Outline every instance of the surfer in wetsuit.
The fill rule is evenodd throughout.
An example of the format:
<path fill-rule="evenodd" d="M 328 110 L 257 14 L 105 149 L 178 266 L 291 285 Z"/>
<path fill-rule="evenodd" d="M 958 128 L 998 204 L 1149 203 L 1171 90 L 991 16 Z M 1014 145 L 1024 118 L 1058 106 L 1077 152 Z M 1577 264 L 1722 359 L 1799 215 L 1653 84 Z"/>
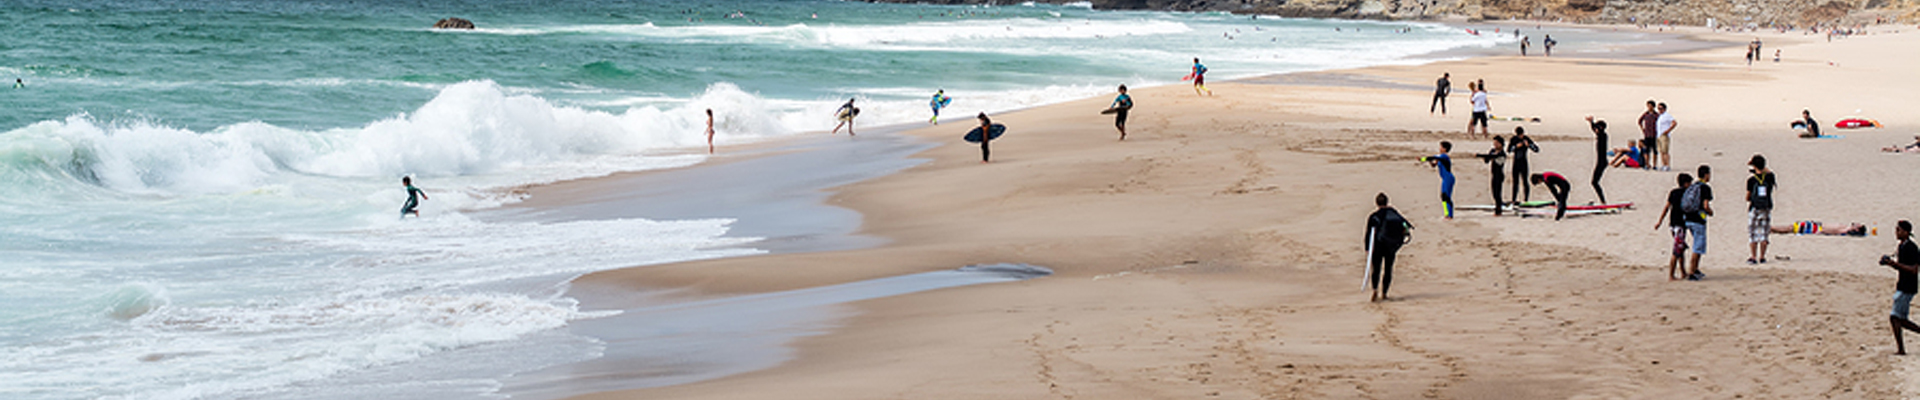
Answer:
<path fill-rule="evenodd" d="M 1608 165 L 1609 138 L 1606 131 L 1607 125 L 1605 121 L 1595 121 L 1594 117 L 1588 115 L 1586 119 L 1590 124 L 1590 129 L 1594 132 L 1596 139 L 1596 162 L 1592 177 L 1591 185 L 1595 190 L 1600 203 L 1606 204 L 1605 195 L 1600 183 L 1603 174 Z"/>
<path fill-rule="evenodd" d="M 1570 191 L 1570 182 L 1563 176 L 1554 172 L 1548 171 L 1544 171 L 1541 173 L 1531 175 L 1530 180 L 1532 184 L 1544 184 L 1556 201 L 1556 209 L 1555 220 L 1559 220 L 1564 217 L 1567 207 L 1567 198 Z"/>
<path fill-rule="evenodd" d="M 1539 149 L 1532 139 L 1526 135 L 1523 127 L 1515 127 L 1515 135 L 1508 142 L 1508 152 L 1512 160 L 1512 176 L 1514 180 L 1511 194 L 1513 203 L 1519 203 L 1523 200 L 1530 200 L 1531 187 L 1522 182 L 1523 177 L 1529 177 L 1530 171 L 1527 154 L 1529 151 L 1538 153 Z"/>
<path fill-rule="evenodd" d="M 429 197 L 421 190 L 412 185 L 410 177 L 403 177 L 402 182 L 408 195 L 407 199 L 401 210 L 401 218 L 405 218 L 406 215 L 411 214 L 419 218 L 419 213 L 416 209 L 420 201 Z"/>
<path fill-rule="evenodd" d="M 944 90 L 940 89 L 933 95 L 929 104 L 933 115 L 929 120 L 929 123 L 937 125 L 937 118 L 938 120 L 940 110 L 950 101 L 950 97 L 944 95 Z"/>
<path fill-rule="evenodd" d="M 1119 139 L 1123 141 L 1126 135 L 1125 126 L 1129 111 L 1133 107 L 1133 103 L 1125 85 L 1119 85 L 1118 90 L 1119 94 L 1110 106 L 1110 109 L 1114 110 L 1115 118 L 1115 125 L 1120 134 Z"/>
<path fill-rule="evenodd" d="M 859 110 L 854 105 L 855 99 L 850 98 L 848 102 L 844 104 L 836 111 L 836 117 L 840 122 L 836 126 L 831 133 L 836 135 L 840 127 L 844 126 L 848 129 L 850 137 L 854 135 L 853 120 Z"/>
<path fill-rule="evenodd" d="M 1503 137 L 1494 135 L 1493 140 L 1494 144 L 1489 153 L 1475 155 L 1491 166 L 1491 189 L 1495 205 L 1494 212 L 1495 216 L 1502 215 L 1505 202 L 1501 202 L 1505 176 L 1505 165 L 1508 158 L 1506 150 L 1506 143 Z"/>
<path fill-rule="evenodd" d="M 1443 116 L 1446 114 L 1445 98 L 1449 95 L 1451 90 L 1450 79 L 1450 73 L 1443 73 L 1443 76 L 1437 82 L 1436 91 L 1432 102 L 1430 105 L 1430 115 L 1437 108 Z"/>
<path fill-rule="evenodd" d="M 980 122 L 979 129 L 981 133 L 980 138 L 980 147 L 982 155 L 982 163 L 989 163 L 990 151 L 989 144 L 992 139 L 992 124 L 990 119 L 984 112 L 980 112 L 977 117 Z"/>
<path fill-rule="evenodd" d="M 1441 181 L 1441 199 L 1445 213 L 1444 218 L 1450 221 L 1454 216 L 1454 205 L 1451 196 L 1455 182 L 1455 178 L 1451 170 L 1451 159 L 1448 153 L 1452 150 L 1452 143 L 1443 140 L 1440 144 L 1442 152 L 1432 156 L 1424 157 L 1420 160 L 1437 168 Z"/>
<path fill-rule="evenodd" d="M 1387 293 L 1391 283 L 1392 268 L 1398 251 L 1406 242 L 1408 231 L 1414 228 L 1389 204 L 1388 197 L 1383 193 L 1378 193 L 1375 198 L 1377 210 L 1368 216 L 1366 242 L 1368 254 L 1369 274 L 1368 284 L 1372 291 L 1371 301 L 1375 302 L 1387 299 Z"/>
<path fill-rule="evenodd" d="M 13 87 L 16 89 L 24 88 L 24 84 L 23 82 L 20 78 L 16 78 L 16 85 Z"/>

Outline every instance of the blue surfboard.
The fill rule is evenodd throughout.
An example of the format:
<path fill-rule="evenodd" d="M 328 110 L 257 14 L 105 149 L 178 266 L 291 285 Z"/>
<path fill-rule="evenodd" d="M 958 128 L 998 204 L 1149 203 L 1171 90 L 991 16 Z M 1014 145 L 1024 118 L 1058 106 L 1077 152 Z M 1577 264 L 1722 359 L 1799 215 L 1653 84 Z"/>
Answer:
<path fill-rule="evenodd" d="M 991 125 L 991 133 L 988 139 L 998 139 L 1006 132 L 1006 125 L 996 123 Z M 981 142 L 981 130 L 979 127 L 975 127 L 965 135 L 964 140 L 971 143 L 976 143 Z"/>

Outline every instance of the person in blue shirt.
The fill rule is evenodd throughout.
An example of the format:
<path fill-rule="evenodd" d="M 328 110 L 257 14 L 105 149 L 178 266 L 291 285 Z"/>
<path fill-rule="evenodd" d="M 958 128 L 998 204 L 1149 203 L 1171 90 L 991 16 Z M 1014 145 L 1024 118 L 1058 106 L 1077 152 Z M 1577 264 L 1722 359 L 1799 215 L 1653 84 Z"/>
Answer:
<path fill-rule="evenodd" d="M 1115 125 L 1119 132 L 1119 140 L 1124 140 L 1127 133 L 1125 127 L 1128 114 L 1133 105 L 1131 98 L 1125 85 L 1119 85 L 1118 90 L 1119 94 L 1110 106 L 1110 109 L 1114 110 L 1115 118 Z"/>
<path fill-rule="evenodd" d="M 1451 171 L 1451 159 L 1448 153 L 1452 150 L 1452 143 L 1443 140 L 1440 144 L 1442 152 L 1432 156 L 1424 157 L 1420 160 L 1437 168 L 1441 181 L 1441 198 L 1445 213 L 1445 219 L 1451 220 L 1454 216 L 1454 204 L 1451 200 L 1451 196 L 1456 179 Z"/>
<path fill-rule="evenodd" d="M 1204 75 L 1207 71 L 1207 68 L 1201 64 L 1199 58 L 1193 58 L 1194 63 L 1189 77 L 1194 83 L 1196 94 L 1201 94 L 1203 90 L 1206 95 L 1212 95 L 1212 91 L 1204 86 Z"/>

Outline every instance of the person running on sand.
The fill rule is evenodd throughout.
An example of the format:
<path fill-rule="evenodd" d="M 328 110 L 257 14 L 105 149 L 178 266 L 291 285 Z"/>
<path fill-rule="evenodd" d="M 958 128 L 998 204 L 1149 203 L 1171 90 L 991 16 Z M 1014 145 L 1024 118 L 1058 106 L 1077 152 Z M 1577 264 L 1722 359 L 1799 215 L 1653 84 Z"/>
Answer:
<path fill-rule="evenodd" d="M 1200 94 L 1203 90 L 1206 95 L 1212 95 L 1212 91 L 1204 86 L 1204 75 L 1207 71 L 1206 67 L 1200 63 L 1200 59 L 1196 58 L 1192 59 L 1194 63 L 1189 76 L 1194 83 L 1196 94 Z"/>
<path fill-rule="evenodd" d="M 713 141 L 715 135 L 714 124 L 714 117 L 713 110 L 709 109 L 705 110 L 707 118 L 705 132 L 710 154 L 715 152 Z"/>
<path fill-rule="evenodd" d="M 1126 136 L 1126 121 L 1131 108 L 1133 107 L 1133 102 L 1125 85 L 1119 85 L 1118 90 L 1119 94 L 1110 105 L 1110 109 L 1115 110 L 1115 125 L 1119 133 L 1119 140 L 1124 140 Z"/>
<path fill-rule="evenodd" d="M 1414 228 L 1409 222 L 1390 205 L 1388 197 L 1383 193 L 1378 193 L 1375 198 L 1377 210 L 1368 217 L 1366 243 L 1368 252 L 1370 272 L 1369 286 L 1372 290 L 1371 302 L 1386 300 L 1391 281 L 1392 269 L 1398 251 L 1407 241 L 1409 231 Z"/>
<path fill-rule="evenodd" d="M 1539 153 L 1539 149 L 1532 139 L 1526 135 L 1524 127 L 1515 127 L 1515 135 L 1508 140 L 1508 153 L 1511 158 L 1512 171 L 1511 175 L 1514 179 L 1510 203 L 1519 203 L 1525 200 L 1530 200 L 1531 187 L 1522 182 L 1523 177 L 1530 177 L 1530 167 L 1528 159 L 1528 152 Z"/>
<path fill-rule="evenodd" d="M 1669 281 L 1676 281 L 1682 279 L 1677 270 L 1684 265 L 1684 258 L 1687 248 L 1686 242 L 1685 217 L 1686 212 L 1680 208 L 1687 191 L 1693 184 L 1693 176 L 1682 172 L 1676 177 L 1677 187 L 1669 191 L 1666 204 L 1659 218 L 1667 223 L 1671 235 L 1673 239 L 1671 256 L 1669 262 Z M 1657 221 L 1655 229 L 1659 229 L 1660 225 Z"/>
<path fill-rule="evenodd" d="M 1606 131 L 1607 125 L 1605 121 L 1596 121 L 1594 117 L 1589 115 L 1585 119 L 1590 125 L 1590 130 L 1595 134 L 1596 142 L 1596 163 L 1592 175 L 1591 186 L 1595 189 L 1599 202 L 1603 204 L 1607 203 L 1601 183 L 1602 176 L 1608 165 L 1609 138 Z"/>
<path fill-rule="evenodd" d="M 835 115 L 839 122 L 831 133 L 836 134 L 839 129 L 843 126 L 847 128 L 850 136 L 855 135 L 853 121 L 858 112 L 858 108 L 854 106 L 855 99 L 850 98 L 849 101 L 838 108 Z"/>
<path fill-rule="evenodd" d="M 1658 135 L 1657 124 L 1660 114 L 1656 109 L 1656 101 L 1650 99 L 1646 103 L 1646 109 L 1638 120 L 1643 136 L 1641 147 L 1643 153 L 1642 168 L 1651 169 L 1655 167 L 1654 158 L 1657 154 L 1657 139 Z"/>
<path fill-rule="evenodd" d="M 1662 172 L 1670 170 L 1670 151 L 1671 147 L 1670 140 L 1671 133 L 1677 126 L 1677 122 L 1672 113 L 1669 112 L 1667 104 L 1662 102 L 1656 105 L 1659 115 L 1656 121 L 1656 131 L 1659 133 L 1656 141 L 1656 150 L 1659 154 L 1661 159 L 1661 164 L 1659 168 Z"/>
<path fill-rule="evenodd" d="M 1909 320 L 1908 313 L 1910 304 L 1916 292 L 1916 287 L 1920 285 L 1920 272 L 1920 248 L 1911 239 L 1912 224 L 1906 220 L 1901 220 L 1896 223 L 1895 235 L 1899 242 L 1895 255 L 1883 255 L 1879 263 L 1897 269 L 1898 275 L 1890 313 L 1890 320 L 1896 345 L 1896 355 L 1905 355 L 1903 339 L 1903 330 L 1910 330 L 1920 332 L 1920 327 Z"/>
<path fill-rule="evenodd" d="M 982 155 L 982 163 L 989 163 L 990 151 L 989 144 L 992 139 L 992 123 L 989 117 L 983 111 L 976 116 L 980 123 L 979 129 L 981 133 L 980 138 L 980 147 Z"/>
<path fill-rule="evenodd" d="M 416 208 L 421 200 L 429 199 L 424 191 L 412 186 L 410 177 L 403 177 L 401 181 L 402 182 L 408 197 L 401 210 L 401 218 L 403 219 L 409 214 L 419 217 L 420 215 Z"/>
<path fill-rule="evenodd" d="M 1466 131 L 1469 135 L 1473 134 L 1473 129 L 1477 124 L 1480 128 L 1480 134 L 1484 136 L 1489 136 L 1488 128 L 1487 124 L 1489 119 L 1490 107 L 1484 85 L 1483 81 L 1481 82 L 1469 82 L 1468 86 L 1471 91 L 1470 100 L 1472 104 L 1472 114 Z"/>
<path fill-rule="evenodd" d="M 1612 151 L 1614 155 L 1609 165 L 1615 168 L 1639 168 L 1642 164 L 1643 153 L 1639 146 L 1639 142 L 1630 140 L 1628 148 L 1617 148 Z"/>
<path fill-rule="evenodd" d="M 1421 158 L 1421 161 L 1437 168 L 1441 182 L 1441 199 L 1445 214 L 1443 219 L 1450 220 L 1454 218 L 1454 204 L 1451 198 L 1455 182 L 1455 177 L 1451 170 L 1452 165 L 1450 155 L 1452 144 L 1448 141 L 1443 141 L 1440 143 L 1441 153 Z"/>
<path fill-rule="evenodd" d="M 1747 264 L 1766 263 L 1766 252 L 1770 242 L 1768 235 L 1771 231 L 1771 214 L 1774 204 L 1773 197 L 1776 185 L 1774 173 L 1767 168 L 1766 157 L 1757 154 L 1750 158 L 1749 164 L 1752 168 L 1750 177 L 1746 182 L 1746 196 L 1749 206 L 1750 257 Z"/>
<path fill-rule="evenodd" d="M 1446 106 L 1445 102 L 1446 98 L 1451 92 L 1450 73 L 1443 72 L 1443 76 L 1439 78 L 1436 84 L 1436 91 L 1430 107 L 1430 116 L 1437 107 L 1441 115 L 1446 115 Z"/>
<path fill-rule="evenodd" d="M 1570 183 L 1563 175 L 1550 171 L 1543 171 L 1542 173 L 1532 174 L 1529 179 L 1531 184 L 1538 185 L 1544 184 L 1555 199 L 1556 212 L 1555 221 L 1563 219 L 1567 208 L 1567 199 L 1570 192 Z"/>
<path fill-rule="evenodd" d="M 1495 205 L 1494 212 L 1496 216 L 1502 215 L 1505 203 L 1503 202 L 1502 189 L 1505 183 L 1505 164 L 1508 158 L 1505 140 L 1500 136 L 1493 136 L 1493 146 L 1488 153 L 1475 155 L 1491 166 L 1491 189 Z"/>

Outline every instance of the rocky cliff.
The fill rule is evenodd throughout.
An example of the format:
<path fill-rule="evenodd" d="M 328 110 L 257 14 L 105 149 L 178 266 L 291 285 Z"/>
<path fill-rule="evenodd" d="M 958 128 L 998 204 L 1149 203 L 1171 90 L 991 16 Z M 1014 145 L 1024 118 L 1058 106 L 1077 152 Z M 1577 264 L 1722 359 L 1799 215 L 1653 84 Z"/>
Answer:
<path fill-rule="evenodd" d="M 1368 19 L 1426 19 L 1437 18 L 1561 20 L 1588 23 L 1671 23 L 1689 25 L 1705 25 L 1710 19 L 1719 25 L 1786 24 L 1805 26 L 1816 24 L 1875 22 L 1879 20 L 1912 22 L 1919 18 L 1920 0 L 1090 0 L 1094 9 L 1193 11 L 1218 11 L 1291 17 Z M 869 0 L 879 2 L 948 4 L 1011 4 L 1019 1 L 996 0 Z M 1084 0 L 1036 0 L 1043 3 L 1070 3 Z"/>

